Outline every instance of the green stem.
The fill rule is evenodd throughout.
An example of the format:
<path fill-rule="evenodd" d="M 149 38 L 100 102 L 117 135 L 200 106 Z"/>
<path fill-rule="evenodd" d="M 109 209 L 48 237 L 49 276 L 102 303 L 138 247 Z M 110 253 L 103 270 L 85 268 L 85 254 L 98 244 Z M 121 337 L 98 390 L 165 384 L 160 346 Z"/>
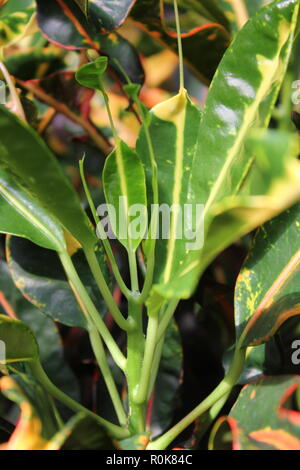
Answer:
<path fill-rule="evenodd" d="M 161 340 L 157 344 L 153 360 L 151 373 L 149 385 L 149 390 L 147 399 L 149 399 L 152 393 L 154 387 L 158 372 L 162 353 L 164 344 L 164 335 Z"/>
<path fill-rule="evenodd" d="M 80 306 L 87 317 L 88 323 L 91 321 L 96 327 L 104 341 L 116 364 L 123 370 L 125 370 L 126 364 L 126 359 L 122 353 L 111 335 L 111 334 L 94 305 L 86 289 L 82 283 L 75 269 L 71 259 L 66 252 L 61 252 L 59 256 L 68 278 L 71 287 Z"/>
<path fill-rule="evenodd" d="M 175 14 L 176 28 L 178 43 L 179 66 L 180 70 L 180 90 L 185 88 L 184 87 L 184 71 L 183 52 L 182 45 L 181 32 L 179 14 L 177 0 L 174 0 L 174 10 Z"/>
<path fill-rule="evenodd" d="M 118 326 L 126 331 L 130 330 L 131 326 L 129 322 L 125 319 L 117 306 L 109 289 L 106 282 L 101 270 L 94 251 L 92 248 L 83 248 L 88 263 L 103 298 L 106 304 Z"/>
<path fill-rule="evenodd" d="M 139 385 L 135 397 L 135 401 L 140 404 L 146 403 L 147 399 L 149 390 L 149 386 L 151 375 L 151 371 L 153 364 L 153 360 L 157 343 L 158 319 L 158 311 L 154 315 L 150 315 L 148 322 L 145 347 L 144 357 L 142 367 L 142 371 Z"/>
<path fill-rule="evenodd" d="M 239 377 L 244 367 L 245 359 L 246 349 L 237 349 L 236 349 L 232 365 L 227 375 L 210 395 L 196 407 L 185 417 L 168 431 L 156 440 L 152 442 L 147 446 L 147 450 L 164 450 L 174 439 L 196 419 L 211 407 L 225 395 L 229 393 Z"/>
<path fill-rule="evenodd" d="M 105 352 L 101 338 L 97 330 L 95 328 L 90 330 L 90 339 L 93 350 L 101 371 L 104 380 L 108 390 L 116 413 L 119 421 L 120 425 L 125 426 L 127 425 L 127 418 L 116 386 L 110 369 L 108 365 Z"/>
<path fill-rule="evenodd" d="M 126 372 L 128 388 L 129 406 L 129 428 L 132 434 L 138 434 L 143 432 L 145 428 L 145 415 L 146 409 L 144 405 L 136 402 L 136 394 L 139 386 L 142 368 L 145 338 L 143 334 L 142 315 L 142 307 L 133 300 L 129 300 L 128 304 L 129 308 L 129 315 L 135 324 L 135 330 L 128 332 L 127 347 L 127 363 Z"/>
<path fill-rule="evenodd" d="M 56 399 L 71 409 L 76 413 L 82 412 L 96 421 L 110 433 L 110 435 L 118 439 L 122 439 L 127 438 L 129 434 L 128 430 L 115 425 L 97 415 L 80 404 L 64 393 L 55 386 L 50 380 L 43 369 L 39 361 L 35 361 L 28 364 L 33 375 L 40 383 L 47 392 Z"/>
<path fill-rule="evenodd" d="M 166 310 L 163 315 L 162 319 L 160 322 L 157 337 L 157 343 L 161 340 L 164 335 L 167 328 L 171 320 L 178 305 L 179 301 L 178 299 L 174 299 L 172 300 L 171 300 Z"/>
<path fill-rule="evenodd" d="M 129 265 L 131 282 L 131 288 L 133 293 L 139 293 L 138 273 L 137 266 L 136 254 L 135 250 L 131 249 L 127 249 Z"/>
<path fill-rule="evenodd" d="M 122 278 L 117 264 L 110 244 L 108 240 L 102 224 L 99 218 L 92 198 L 87 184 L 84 172 L 84 158 L 79 163 L 80 173 L 82 182 L 87 200 L 94 219 L 95 223 L 100 234 L 101 239 L 112 269 L 115 278 L 122 292 L 128 299 L 130 295 L 130 291 L 125 284 Z"/>

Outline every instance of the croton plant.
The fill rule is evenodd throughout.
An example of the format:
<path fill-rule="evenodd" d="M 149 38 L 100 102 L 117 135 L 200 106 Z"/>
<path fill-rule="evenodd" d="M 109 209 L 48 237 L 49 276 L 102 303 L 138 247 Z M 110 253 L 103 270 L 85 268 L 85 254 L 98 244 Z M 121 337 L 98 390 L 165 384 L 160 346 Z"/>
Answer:
<path fill-rule="evenodd" d="M 53 450 L 278 449 L 300 449 L 300 251 L 299 84 L 299 0 L 0 0 L 0 377 L 0 449 L 5 450 Z"/>

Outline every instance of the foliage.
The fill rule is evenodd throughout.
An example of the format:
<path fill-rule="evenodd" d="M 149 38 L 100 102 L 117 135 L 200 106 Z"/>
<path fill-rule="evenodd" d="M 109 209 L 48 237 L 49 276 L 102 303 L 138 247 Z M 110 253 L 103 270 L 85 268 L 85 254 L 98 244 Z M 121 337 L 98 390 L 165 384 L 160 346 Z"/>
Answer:
<path fill-rule="evenodd" d="M 295 125 L 299 111 L 297 60 L 300 0 L 249 1 L 167 0 L 43 0 L 29 1 L 9 0 L 0 3 L 0 99 L 0 155 L 0 352 L 2 405 L 0 427 L 5 432 L 0 445 L 1 450 L 23 449 L 28 450 L 161 450 L 180 447 L 192 449 L 300 449 L 299 416 L 299 312 L 300 181 L 299 138 Z M 19 415 L 19 421 L 10 423 L 13 415 Z"/>

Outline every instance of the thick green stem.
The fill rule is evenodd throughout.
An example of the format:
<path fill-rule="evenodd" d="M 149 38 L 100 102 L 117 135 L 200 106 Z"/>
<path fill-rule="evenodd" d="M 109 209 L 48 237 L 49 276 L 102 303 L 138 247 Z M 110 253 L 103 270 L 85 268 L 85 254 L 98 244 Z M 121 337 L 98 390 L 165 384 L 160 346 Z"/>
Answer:
<path fill-rule="evenodd" d="M 96 421 L 107 430 L 110 435 L 115 438 L 119 439 L 123 439 L 128 438 L 129 434 L 128 430 L 115 425 L 97 415 L 80 404 L 64 393 L 53 384 L 48 377 L 42 367 L 39 361 L 29 363 L 29 366 L 33 375 L 40 383 L 47 392 L 56 399 L 71 409 L 76 413 L 82 412 Z"/>
<path fill-rule="evenodd" d="M 96 255 L 92 249 L 84 249 L 85 256 L 98 286 L 102 296 L 106 304 L 118 326 L 126 331 L 130 330 L 130 323 L 124 318 L 116 304 L 106 282 L 99 265 L 97 259 Z"/>
<path fill-rule="evenodd" d="M 228 373 L 222 381 L 210 395 L 196 407 L 184 418 L 168 431 L 156 440 L 152 442 L 147 446 L 147 450 L 165 450 L 173 440 L 196 419 L 211 407 L 224 396 L 228 394 L 238 379 L 244 367 L 245 359 L 246 349 L 240 349 L 236 348 L 233 363 Z"/>
<path fill-rule="evenodd" d="M 71 287 L 78 302 L 81 307 L 83 312 L 88 316 L 87 320 L 92 322 L 96 327 L 104 341 L 116 364 L 123 370 L 125 370 L 126 364 L 126 359 L 117 345 L 112 336 L 90 298 L 86 289 L 82 283 L 75 269 L 71 259 L 67 253 L 64 252 L 59 254 L 63 266 L 67 275 Z"/>
<path fill-rule="evenodd" d="M 132 434 L 142 433 L 145 428 L 145 416 L 146 408 L 144 404 L 141 404 L 136 401 L 136 396 L 140 382 L 142 367 L 145 341 L 143 333 L 142 316 L 142 307 L 133 300 L 129 300 L 128 307 L 129 305 L 129 315 L 135 324 L 135 330 L 128 332 L 127 345 L 127 361 L 126 372 L 128 388 L 129 406 L 129 428 Z"/>
<path fill-rule="evenodd" d="M 95 328 L 90 330 L 90 339 L 92 347 L 104 380 L 108 390 L 116 413 L 119 421 L 120 425 L 125 426 L 127 425 L 127 418 L 123 407 L 122 402 L 113 378 L 111 371 L 107 362 L 106 355 L 101 338 L 97 330 Z"/>
<path fill-rule="evenodd" d="M 139 291 L 138 274 L 137 265 L 136 254 L 135 250 L 131 249 L 128 249 L 128 257 L 130 273 L 131 283 L 131 287 L 133 295 L 135 295 L 140 292 Z"/>
<path fill-rule="evenodd" d="M 157 343 L 158 319 L 158 311 L 154 315 L 150 315 L 148 320 L 148 324 L 146 338 L 144 357 L 142 366 L 142 370 L 140 382 L 137 391 L 135 398 L 135 401 L 140 404 L 146 403 L 148 395 L 151 375 L 151 371 L 153 363 L 154 356 Z"/>

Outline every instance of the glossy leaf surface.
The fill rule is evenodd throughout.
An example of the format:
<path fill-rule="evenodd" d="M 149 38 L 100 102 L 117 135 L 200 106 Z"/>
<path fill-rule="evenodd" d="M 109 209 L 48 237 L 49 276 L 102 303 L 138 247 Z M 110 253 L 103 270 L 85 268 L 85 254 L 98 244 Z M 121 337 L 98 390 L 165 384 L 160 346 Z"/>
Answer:
<path fill-rule="evenodd" d="M 237 280 L 235 295 L 235 317 L 237 332 L 237 336 L 242 346 L 255 345 L 267 341 L 277 330 L 286 319 L 294 315 L 300 314 L 300 271 L 299 267 L 300 259 L 300 204 L 298 204 L 264 225 L 257 234 L 252 248 Z"/>
<path fill-rule="evenodd" d="M 78 240 L 80 244 L 92 246 L 95 242 L 96 238 L 89 221 L 81 207 L 79 199 L 63 173 L 61 168 L 54 156 L 38 135 L 29 127 L 23 123 L 3 106 L 0 109 L 0 167 L 6 171 L 27 192 L 53 217 Z M 18 134 L 18 139 L 14 138 Z"/>
<path fill-rule="evenodd" d="M 105 195 L 113 231 L 120 242 L 129 250 L 135 251 L 144 236 L 147 226 L 147 205 L 145 175 L 143 166 L 137 154 L 122 141 L 118 141 L 118 147 L 107 157 L 102 176 Z"/>

